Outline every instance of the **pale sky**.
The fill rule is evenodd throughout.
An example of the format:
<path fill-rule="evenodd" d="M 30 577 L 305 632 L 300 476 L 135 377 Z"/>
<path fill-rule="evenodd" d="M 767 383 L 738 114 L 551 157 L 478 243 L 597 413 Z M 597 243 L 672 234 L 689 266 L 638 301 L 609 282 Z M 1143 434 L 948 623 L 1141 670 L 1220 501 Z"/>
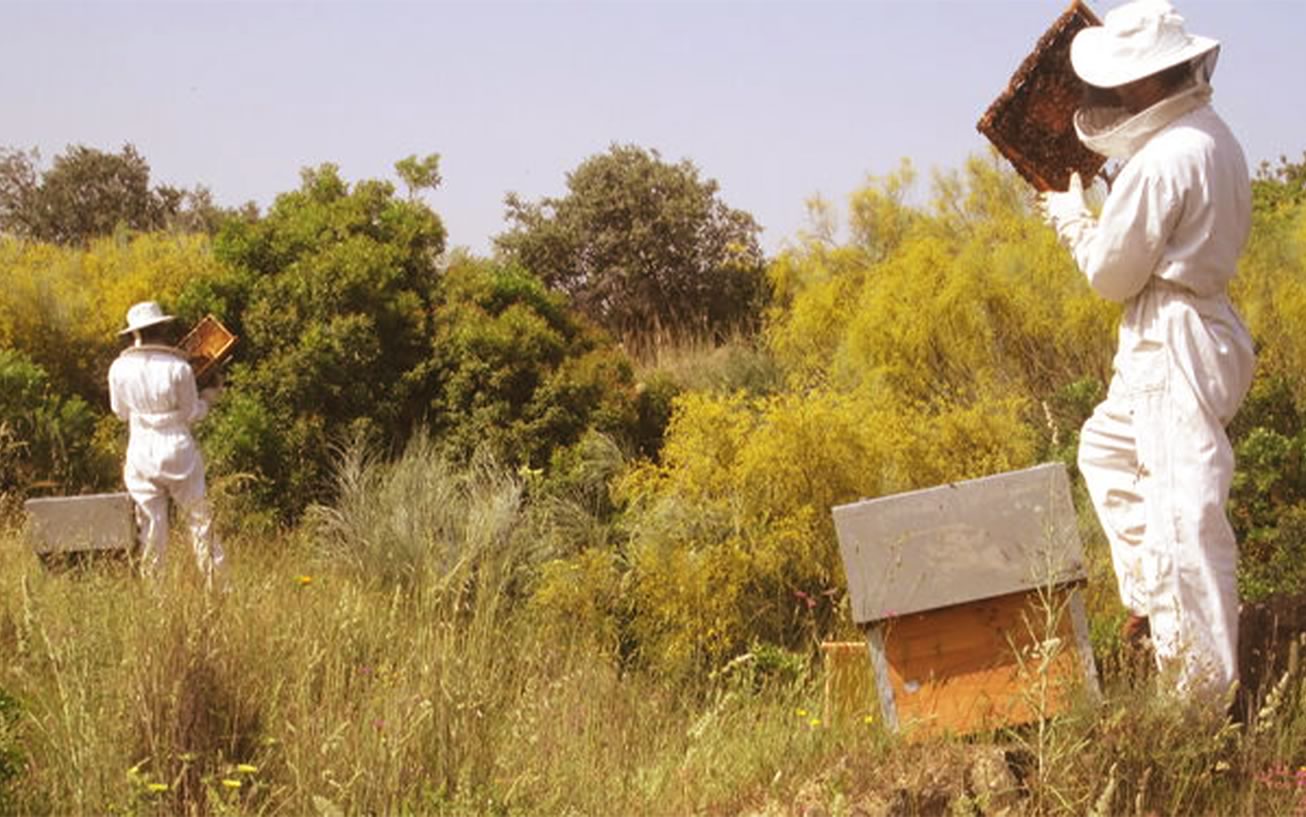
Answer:
<path fill-rule="evenodd" d="M 348 180 L 393 176 L 393 162 L 410 154 L 440 153 L 444 184 L 426 198 L 447 224 L 450 245 L 488 253 L 492 236 L 504 230 L 503 199 L 508 190 L 533 199 L 565 194 L 565 173 L 615 142 L 657 149 L 667 161 L 691 160 L 731 206 L 751 212 L 764 228 L 763 245 L 772 253 L 804 227 L 806 199 L 818 194 L 840 207 L 869 174 L 884 175 L 906 156 L 922 171 L 959 168 L 968 155 L 986 149 L 974 124 L 1051 21 L 1067 6 L 1065 0 L 707 0 L 562 0 L 454 2 L 199 2 L 23 2 L 0 0 L 0 146 L 39 149 L 46 163 L 72 143 L 113 151 L 130 141 L 147 158 L 155 183 L 208 186 L 222 205 L 253 200 L 265 209 L 277 194 L 298 187 L 300 167 L 334 161 Z M 1191 32 L 1222 40 L 1214 101 L 1241 140 L 1251 164 L 1306 152 L 1306 3 L 1301 0 L 1177 0 Z M 1100 15 L 1116 4 L 1089 2 Z"/>

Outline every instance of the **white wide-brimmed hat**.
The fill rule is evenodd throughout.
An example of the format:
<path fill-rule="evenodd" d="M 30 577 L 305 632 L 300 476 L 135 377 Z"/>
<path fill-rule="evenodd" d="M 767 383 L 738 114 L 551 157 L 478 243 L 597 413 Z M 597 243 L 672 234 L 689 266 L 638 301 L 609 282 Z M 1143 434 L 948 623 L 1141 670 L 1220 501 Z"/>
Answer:
<path fill-rule="evenodd" d="M 1071 63 L 1077 75 L 1090 85 L 1106 88 L 1118 87 L 1190 60 L 1219 48 L 1219 42 L 1213 39 L 1189 34 L 1185 31 L 1183 18 L 1168 0 L 1134 0 L 1108 12 L 1102 25 L 1082 29 L 1071 43 Z"/>
<path fill-rule="evenodd" d="M 120 336 L 152 326 L 174 320 L 174 316 L 166 315 L 158 303 L 153 301 L 146 301 L 135 304 L 128 309 L 127 316 L 127 327 L 119 332 Z"/>

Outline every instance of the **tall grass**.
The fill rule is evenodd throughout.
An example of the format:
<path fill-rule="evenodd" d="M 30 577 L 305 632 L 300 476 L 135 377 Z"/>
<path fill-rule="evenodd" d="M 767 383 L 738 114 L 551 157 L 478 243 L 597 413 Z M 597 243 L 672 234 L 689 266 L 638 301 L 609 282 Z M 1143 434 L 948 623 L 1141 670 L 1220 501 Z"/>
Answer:
<path fill-rule="evenodd" d="M 16 699 L 20 714 L 13 733 L 0 732 L 24 757 L 24 767 L 0 801 L 20 814 L 607 813 L 688 813 L 750 792 L 826 738 L 820 731 L 782 716 L 811 693 L 801 678 L 744 696 L 661 686 L 656 678 L 628 675 L 613 657 L 546 638 L 524 602 L 526 571 L 538 546 L 516 476 L 485 463 L 456 470 L 419 441 L 392 464 L 352 454 L 342 464 L 342 500 L 297 532 L 272 541 L 231 542 L 232 589 L 226 594 L 205 594 L 188 559 L 176 558 L 157 583 L 136 578 L 125 565 L 103 564 L 52 572 L 34 560 L 14 529 L 0 535 L 0 688 Z"/>
<path fill-rule="evenodd" d="M 877 722 L 821 723 L 820 678 L 805 656 L 744 655 L 717 674 L 674 683 L 624 665 L 616 653 L 547 623 L 528 602 L 540 553 L 567 551 L 555 538 L 584 528 L 533 508 L 522 477 L 486 463 L 454 468 L 420 440 L 392 463 L 356 451 L 342 459 L 340 502 L 297 531 L 274 538 L 231 541 L 232 590 L 205 594 L 188 559 L 174 558 L 158 582 L 144 581 L 114 562 L 52 571 L 35 560 L 11 523 L 0 535 L 0 704 L 0 767 L 0 814 L 493 814 L 516 815 L 932 814 L 1288 814 L 1306 806 L 1297 771 L 1306 763 L 1301 672 L 1281 674 L 1246 726 L 1195 718 L 1187 708 L 1123 673 L 1107 678 L 1103 699 L 1037 725 L 1042 731 L 908 741 L 881 732 Z M 984 784 L 980 761 L 1006 766 L 1011 779 Z M 1042 764 L 1021 756 L 1032 748 L 1047 755 Z"/>

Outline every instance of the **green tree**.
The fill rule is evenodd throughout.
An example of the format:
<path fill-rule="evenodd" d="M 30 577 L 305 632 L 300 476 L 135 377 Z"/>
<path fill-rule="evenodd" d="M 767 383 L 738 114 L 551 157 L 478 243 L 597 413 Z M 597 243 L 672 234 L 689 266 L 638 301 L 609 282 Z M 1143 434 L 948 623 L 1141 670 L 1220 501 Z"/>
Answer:
<path fill-rule="evenodd" d="M 39 171 L 40 157 L 36 150 L 26 151 L 0 148 L 0 231 L 24 238 L 61 244 L 82 245 L 97 237 L 110 235 L 121 227 L 143 232 L 167 228 L 185 232 L 213 232 L 230 213 L 214 204 L 210 192 L 202 186 L 190 191 L 166 185 L 151 188 L 148 161 L 130 144 L 125 144 L 118 154 L 80 145 L 69 146 L 46 171 Z"/>
<path fill-rule="evenodd" d="M 582 312 L 637 350 L 683 335 L 721 337 L 758 319 L 765 289 L 762 253 L 757 239 L 760 228 L 749 214 L 726 205 L 720 198 L 716 181 L 700 179 L 698 169 L 688 160 L 673 165 L 663 161 L 657 151 L 614 145 L 607 152 L 587 159 L 567 176 L 567 195 L 529 204 L 513 193 L 506 198 L 507 214 L 514 226 L 495 240 L 500 252 L 543 279 L 551 287 L 567 293 Z"/>
<path fill-rule="evenodd" d="M 0 494 L 27 495 L 42 487 L 74 493 L 82 488 L 102 486 L 109 466 L 93 450 L 97 415 L 86 401 L 76 396 L 65 396 L 54 390 L 45 371 L 24 354 L 12 349 L 0 348 Z"/>
<path fill-rule="evenodd" d="M 435 317 L 434 384 L 430 422 L 448 452 L 463 461 L 482 446 L 504 462 L 540 467 L 547 465 L 553 452 L 576 443 L 587 430 L 601 431 L 623 440 L 629 447 L 638 447 L 639 408 L 631 365 L 604 334 L 567 308 L 564 297 L 545 288 L 539 280 L 515 265 L 461 258 L 451 265 L 441 281 Z"/>
<path fill-rule="evenodd" d="M 443 180 L 439 172 L 439 154 L 431 154 L 421 159 L 415 154 L 398 161 L 395 165 L 395 170 L 408 189 L 410 200 L 414 199 L 420 190 L 425 189 L 435 190 Z"/>
<path fill-rule="evenodd" d="M 207 431 L 209 449 L 217 470 L 261 476 L 261 500 L 293 514 L 321 495 L 327 485 L 333 446 L 358 433 L 386 444 L 401 440 L 425 413 L 430 371 L 432 298 L 445 239 L 443 223 L 425 204 L 398 198 L 391 183 L 371 179 L 349 186 L 330 163 L 303 172 L 300 190 L 280 195 L 262 220 L 228 222 L 215 241 L 215 255 L 229 267 L 226 274 L 198 282 L 181 297 L 180 311 L 191 318 L 211 310 L 241 337 L 240 361 L 231 368 L 232 396 Z"/>

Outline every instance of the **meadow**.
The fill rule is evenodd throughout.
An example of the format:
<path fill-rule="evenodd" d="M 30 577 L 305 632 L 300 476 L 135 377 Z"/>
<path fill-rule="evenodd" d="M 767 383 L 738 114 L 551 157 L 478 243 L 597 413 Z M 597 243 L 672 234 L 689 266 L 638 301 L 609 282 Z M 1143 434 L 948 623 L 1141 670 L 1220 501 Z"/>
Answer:
<path fill-rule="evenodd" d="M 1029 189 L 992 155 L 931 176 L 927 197 L 910 162 L 852 195 L 843 227 L 828 203 L 812 202 L 812 228 L 772 259 L 762 259 L 751 217 L 725 207 L 688 161 L 673 166 L 640 149 L 616 148 L 581 165 L 565 198 L 512 205 L 515 225 L 490 259 L 447 248 L 443 224 L 417 194 L 439 183 L 435 157 L 396 166 L 409 195 L 385 181 L 346 182 L 330 164 L 311 169 L 265 213 L 176 212 L 73 241 L 4 232 L 0 249 L 0 814 L 897 815 L 1306 814 L 1306 722 L 1297 632 L 1288 632 L 1225 709 L 1192 707 L 1124 648 L 1107 547 L 1080 487 L 1075 498 L 1089 575 L 1085 596 L 1102 697 L 1067 688 L 1070 710 L 1052 714 L 1046 675 L 1031 684 L 1033 721 L 966 736 L 888 733 L 871 703 L 835 719 L 826 714 L 821 642 L 856 639 L 829 509 L 837 504 L 1055 461 L 1073 470 L 1078 430 L 1107 385 L 1120 309 L 1096 296 L 1033 209 Z M 177 528 L 164 576 L 146 581 L 122 559 L 43 564 L 23 538 L 23 498 L 118 489 L 126 431 L 108 412 L 103 382 L 128 305 L 155 297 L 187 324 L 213 313 L 242 337 L 221 400 L 197 430 L 231 567 L 226 592 L 205 593 Z M 1254 181 L 1255 226 L 1231 294 L 1259 347 L 1255 384 L 1229 431 L 1239 461 L 1229 508 L 1241 545 L 1239 584 L 1245 604 L 1300 610 L 1306 575 L 1306 172 L 1287 161 Z"/>
<path fill-rule="evenodd" d="M 275 540 L 231 540 L 230 590 L 205 594 L 182 542 L 175 543 L 169 571 L 157 580 L 141 579 L 123 562 L 47 566 L 36 560 L 11 524 L 0 539 L 0 645 L 8 659 L 0 675 L 0 812 L 16 814 L 500 814 L 505 815 L 1294 814 L 1306 808 L 1306 731 L 1300 670 L 1272 677 L 1241 724 L 1193 711 L 1118 656 L 1098 655 L 1105 695 L 1099 703 L 1081 696 L 1068 714 L 964 738 L 887 734 L 871 706 L 833 722 L 824 721 L 822 666 L 812 651 L 759 646 L 714 671 L 673 682 L 597 645 L 582 623 L 551 616 L 534 605 L 525 546 L 551 528 L 516 474 L 484 465 L 472 472 L 449 468 L 427 447 L 415 446 L 396 462 L 364 464 L 339 504 Z M 407 563 L 403 583 L 371 569 L 379 549 Z"/>

